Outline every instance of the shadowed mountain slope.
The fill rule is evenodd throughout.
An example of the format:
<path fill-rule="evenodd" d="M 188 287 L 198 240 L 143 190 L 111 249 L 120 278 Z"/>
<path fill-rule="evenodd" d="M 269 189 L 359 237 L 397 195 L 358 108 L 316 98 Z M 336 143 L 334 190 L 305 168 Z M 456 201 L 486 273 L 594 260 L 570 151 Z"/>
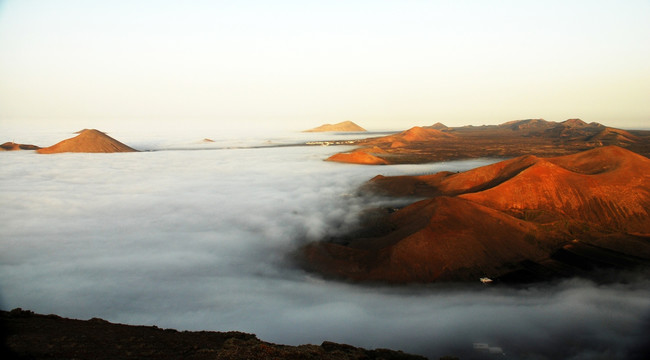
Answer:
<path fill-rule="evenodd" d="M 91 130 L 83 129 L 77 136 L 60 142 L 49 147 L 39 149 L 37 152 L 43 154 L 47 154 L 69 152 L 98 153 L 129 152 L 135 152 L 136 150 L 116 140 L 100 131 L 92 129 Z"/>
<path fill-rule="evenodd" d="M 542 263 L 574 239 L 618 253 L 623 258 L 629 257 L 650 259 L 650 159 L 615 146 L 609 146 L 566 156 L 545 159 L 532 156 L 524 156 L 456 174 L 447 172 L 424 176 L 378 177 L 371 180 L 364 189 L 390 195 L 429 197 L 391 213 L 376 222 L 382 226 L 382 232 L 361 232 L 352 238 L 310 244 L 302 250 L 305 267 L 327 275 L 358 281 L 384 281 L 398 283 L 450 280 L 475 280 L 481 276 L 500 277 L 518 269 L 519 264 L 527 262 Z"/>

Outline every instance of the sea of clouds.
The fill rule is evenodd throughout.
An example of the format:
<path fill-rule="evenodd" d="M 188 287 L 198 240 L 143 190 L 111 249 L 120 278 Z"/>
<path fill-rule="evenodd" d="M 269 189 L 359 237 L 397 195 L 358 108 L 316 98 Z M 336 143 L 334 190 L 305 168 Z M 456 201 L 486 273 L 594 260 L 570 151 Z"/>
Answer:
<path fill-rule="evenodd" d="M 603 285 L 579 279 L 518 289 L 467 285 L 442 285 L 391 287 L 359 285 L 324 280 L 295 267 L 286 256 L 302 244 L 345 232 L 356 227 L 359 212 L 368 207 L 390 204 L 390 200 L 356 197 L 357 187 L 377 174 L 392 175 L 464 170 L 495 161 L 491 159 L 404 166 L 362 166 L 325 162 L 326 157 L 347 147 L 289 146 L 255 148 L 259 145 L 284 145 L 317 139 L 317 135 L 294 135 L 272 139 L 246 139 L 233 149 L 233 139 L 219 139 L 214 143 L 201 143 L 200 139 L 116 138 L 145 152 L 114 154 L 66 154 L 40 155 L 29 151 L 0 153 L 0 204 L 4 212 L 0 218 L 0 308 L 8 310 L 16 307 L 81 319 L 97 317 L 114 322 L 190 330 L 246 331 L 266 341 L 287 344 L 321 343 L 324 339 L 369 348 L 394 348 L 435 358 L 451 354 L 467 359 L 496 356 L 473 350 L 475 342 L 504 350 L 499 359 L 641 359 L 650 325 L 650 281 L 642 274 L 625 276 L 625 281 Z"/>

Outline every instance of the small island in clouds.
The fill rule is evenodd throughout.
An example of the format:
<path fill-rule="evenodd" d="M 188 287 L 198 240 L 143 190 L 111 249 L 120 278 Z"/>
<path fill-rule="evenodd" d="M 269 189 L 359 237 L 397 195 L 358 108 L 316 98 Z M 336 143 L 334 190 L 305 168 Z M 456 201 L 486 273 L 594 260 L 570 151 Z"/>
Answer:
<path fill-rule="evenodd" d="M 344 121 L 339 123 L 333 124 L 325 124 L 315 128 L 307 130 L 304 130 L 304 132 L 363 132 L 368 131 L 351 121 Z"/>
<path fill-rule="evenodd" d="M 49 154 L 70 152 L 85 153 L 103 153 L 126 152 L 135 152 L 138 151 L 126 145 L 98 130 L 92 129 L 86 129 L 76 132 L 79 134 L 72 138 L 64 140 L 51 146 L 37 149 L 36 152 L 42 154 Z"/>

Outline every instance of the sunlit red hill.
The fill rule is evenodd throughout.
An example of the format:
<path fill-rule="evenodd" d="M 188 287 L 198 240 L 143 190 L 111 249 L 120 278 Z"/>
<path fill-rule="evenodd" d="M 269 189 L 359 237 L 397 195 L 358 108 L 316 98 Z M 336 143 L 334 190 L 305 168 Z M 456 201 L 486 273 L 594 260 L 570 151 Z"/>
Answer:
<path fill-rule="evenodd" d="M 362 150 L 358 150 L 348 153 L 338 153 L 332 156 L 327 160 L 345 163 L 361 164 L 368 165 L 387 165 L 389 162 L 367 151 Z"/>
<path fill-rule="evenodd" d="M 583 250 L 623 261 L 638 257 L 650 260 L 650 159 L 615 146 L 609 146 L 562 157 L 544 158 L 525 156 L 456 174 L 448 172 L 416 177 L 375 177 L 366 188 L 392 195 L 427 197 L 375 221 L 382 231 L 366 232 L 341 240 L 313 243 L 305 247 L 302 252 L 304 262 L 309 269 L 331 276 L 357 281 L 381 281 L 399 283 L 451 280 L 476 280 L 481 276 L 498 277 L 520 270 L 521 264 L 534 264 L 538 268 L 555 271 L 565 265 L 549 260 L 558 251 L 575 251 L 579 246 L 571 241 L 578 239 Z"/>
<path fill-rule="evenodd" d="M 391 162 L 381 156 L 387 153 L 386 149 L 391 149 L 404 147 L 408 144 L 425 142 L 443 138 L 447 139 L 455 137 L 454 136 L 433 128 L 415 127 L 397 134 L 371 139 L 364 142 L 364 147 L 347 153 L 339 153 L 331 156 L 326 160 L 331 161 L 371 165 L 386 165 Z"/>
<path fill-rule="evenodd" d="M 405 143 L 428 141 L 444 138 L 454 138 L 455 136 L 434 128 L 428 128 L 416 126 L 400 133 L 376 139 L 368 143 L 375 144 L 390 143 L 394 147 L 394 143 L 398 142 Z"/>
<path fill-rule="evenodd" d="M 559 158 L 537 159 L 529 166 L 508 180 L 482 191 L 460 195 L 459 197 L 517 216 L 523 217 L 529 211 L 545 211 L 561 218 L 584 221 L 607 229 L 639 234 L 650 237 L 650 161 L 644 157 L 615 146 L 610 146 Z"/>
<path fill-rule="evenodd" d="M 64 140 L 56 144 L 49 147 L 39 149 L 37 152 L 43 154 L 61 153 L 68 152 L 97 153 L 131 152 L 135 152 L 136 150 L 122 143 L 100 131 L 93 129 L 84 129 L 76 136 L 72 138 Z"/>

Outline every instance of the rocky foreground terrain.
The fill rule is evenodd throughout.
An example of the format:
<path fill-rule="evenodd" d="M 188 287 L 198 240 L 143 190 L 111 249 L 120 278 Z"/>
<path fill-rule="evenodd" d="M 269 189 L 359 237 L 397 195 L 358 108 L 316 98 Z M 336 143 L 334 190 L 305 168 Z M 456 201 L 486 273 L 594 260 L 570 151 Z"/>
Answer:
<path fill-rule="evenodd" d="M 255 335 L 238 332 L 222 332 L 202 331 L 194 332 L 163 329 L 153 326 L 132 326 L 112 323 L 99 319 L 91 319 L 86 321 L 63 318 L 55 315 L 41 315 L 19 309 L 15 309 L 9 312 L 0 310 L 0 323 L 4 345 L 0 354 L 2 359 L 91 359 L 96 360 L 107 359 L 196 359 L 227 360 L 252 359 L 319 359 L 332 360 L 347 359 L 424 360 L 424 357 L 383 349 L 369 350 L 325 341 L 320 345 L 285 346 L 261 341 Z"/>

